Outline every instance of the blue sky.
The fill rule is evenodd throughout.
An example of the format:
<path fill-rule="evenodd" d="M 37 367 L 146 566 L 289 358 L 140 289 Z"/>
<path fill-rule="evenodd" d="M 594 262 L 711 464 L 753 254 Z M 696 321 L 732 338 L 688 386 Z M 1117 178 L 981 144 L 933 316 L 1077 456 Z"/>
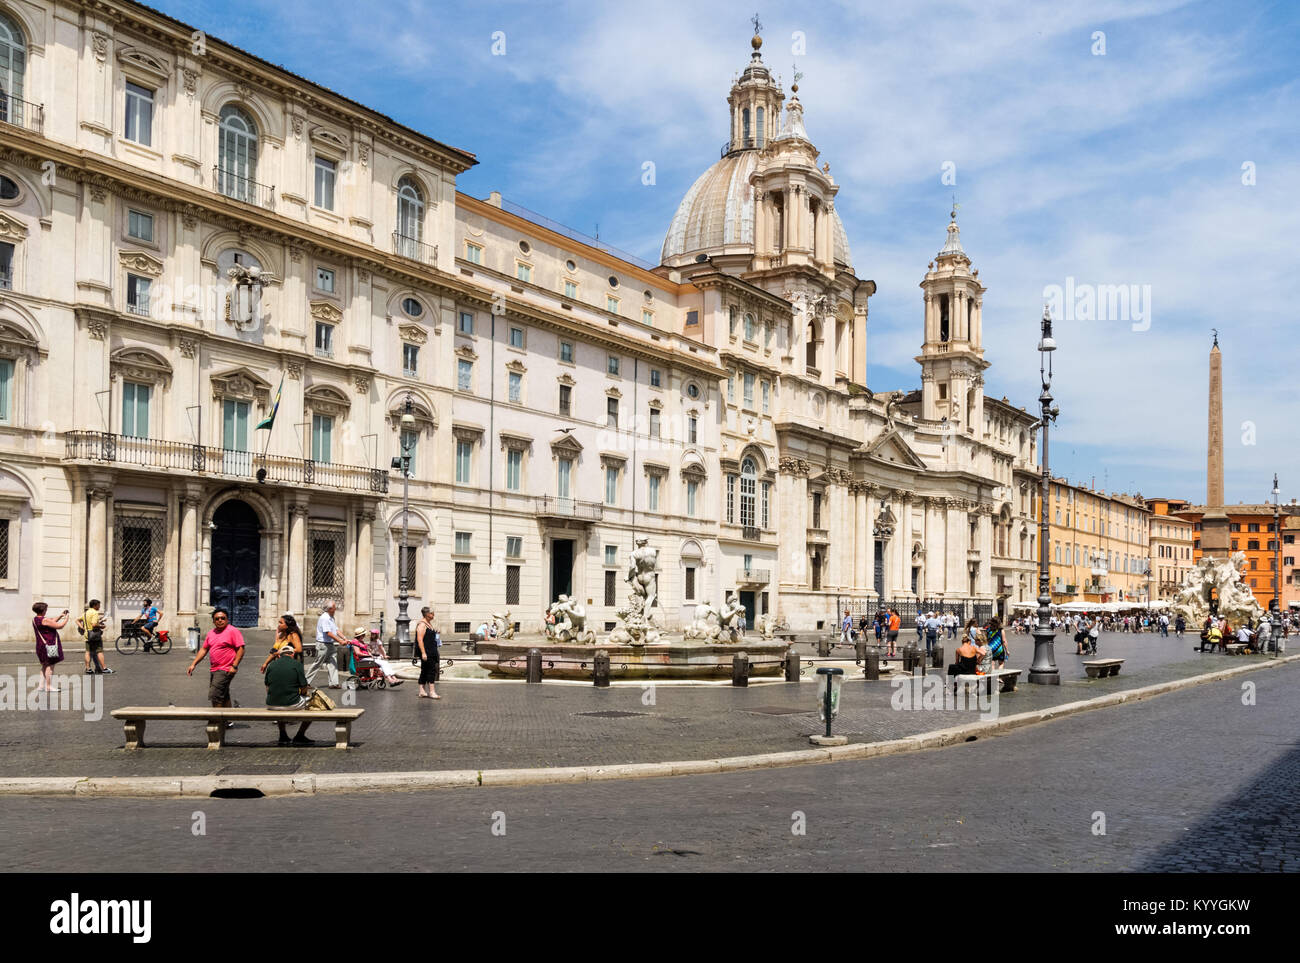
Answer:
<path fill-rule="evenodd" d="M 920 278 L 943 242 L 952 195 L 957 193 L 963 242 L 988 289 L 984 302 L 987 393 L 1030 406 L 1037 397 L 1037 327 L 1048 286 L 1131 285 L 1150 291 L 1149 318 L 1058 319 L 1054 393 L 1062 410 L 1052 447 L 1053 473 L 1115 489 L 1203 500 L 1210 328 L 1218 327 L 1225 360 L 1226 487 L 1229 501 L 1263 501 L 1278 471 L 1284 499 L 1300 496 L 1300 442 L 1296 338 L 1300 317 L 1300 78 L 1300 6 L 1287 3 L 1214 4 L 1156 0 L 1070 4 L 944 1 L 897 4 L 764 4 L 764 61 L 788 83 L 797 60 L 807 129 L 841 187 L 837 200 L 858 273 L 879 285 L 870 310 L 867 381 L 874 391 L 919 386 Z M 163 11 L 478 156 L 481 164 L 460 179 L 460 189 L 479 197 L 498 189 L 507 198 L 654 261 L 678 201 L 727 140 L 726 91 L 748 58 L 753 4 L 668 2 L 441 4 L 163 0 Z M 492 54 L 495 31 L 505 32 L 505 55 Z M 655 184 L 641 183 L 645 161 L 655 163 Z M 941 181 L 948 162 L 955 166 L 955 187 Z"/>

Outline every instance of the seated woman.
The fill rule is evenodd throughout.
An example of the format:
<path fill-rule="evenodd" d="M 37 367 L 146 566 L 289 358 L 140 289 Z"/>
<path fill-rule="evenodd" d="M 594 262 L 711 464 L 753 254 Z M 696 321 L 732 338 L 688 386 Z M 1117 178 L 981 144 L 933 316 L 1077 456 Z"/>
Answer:
<path fill-rule="evenodd" d="M 383 657 L 383 650 L 376 638 L 372 637 L 371 631 L 364 627 L 358 627 L 354 632 L 353 640 L 349 643 L 353 649 L 354 655 L 357 659 L 368 658 L 378 667 L 390 688 L 402 684 L 403 680 L 396 676 L 396 666 L 390 661 Z"/>
<path fill-rule="evenodd" d="M 291 648 L 294 658 L 301 662 L 303 658 L 302 634 L 293 615 L 286 613 L 279 618 L 276 636 L 266 660 L 262 664 L 259 671 L 265 673 L 267 667 L 285 647 Z"/>
<path fill-rule="evenodd" d="M 987 656 L 989 651 L 987 647 L 977 645 L 968 633 L 961 646 L 956 649 L 956 675 L 973 675 L 978 674 L 979 663 L 981 659 Z M 967 630 L 974 624 L 972 620 Z"/>

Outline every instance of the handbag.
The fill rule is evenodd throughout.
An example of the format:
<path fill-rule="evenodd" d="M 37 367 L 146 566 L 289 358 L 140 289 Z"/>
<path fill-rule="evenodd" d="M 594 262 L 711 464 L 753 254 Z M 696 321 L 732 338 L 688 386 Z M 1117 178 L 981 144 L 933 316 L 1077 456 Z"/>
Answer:
<path fill-rule="evenodd" d="M 319 689 L 313 689 L 309 697 L 305 709 L 312 711 L 324 711 L 336 709 L 336 705 L 331 698 Z"/>

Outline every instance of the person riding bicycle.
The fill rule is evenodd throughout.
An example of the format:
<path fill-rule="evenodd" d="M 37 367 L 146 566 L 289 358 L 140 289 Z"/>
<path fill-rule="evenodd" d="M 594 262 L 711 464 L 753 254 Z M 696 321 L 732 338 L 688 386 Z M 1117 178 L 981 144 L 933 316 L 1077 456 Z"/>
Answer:
<path fill-rule="evenodd" d="M 159 608 L 153 604 L 151 599 L 145 597 L 140 615 L 134 620 L 134 624 L 140 625 L 146 637 L 143 645 L 145 653 L 150 651 L 155 637 L 155 630 L 160 618 L 161 613 Z"/>

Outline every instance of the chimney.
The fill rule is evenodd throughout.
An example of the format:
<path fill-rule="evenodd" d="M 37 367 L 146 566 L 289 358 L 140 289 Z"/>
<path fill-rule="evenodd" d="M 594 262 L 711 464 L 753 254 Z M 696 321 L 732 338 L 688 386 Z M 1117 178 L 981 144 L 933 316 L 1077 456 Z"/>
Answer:
<path fill-rule="evenodd" d="M 499 208 L 502 206 L 502 194 L 498 191 L 492 191 L 489 195 L 487 202 L 492 206 Z"/>

